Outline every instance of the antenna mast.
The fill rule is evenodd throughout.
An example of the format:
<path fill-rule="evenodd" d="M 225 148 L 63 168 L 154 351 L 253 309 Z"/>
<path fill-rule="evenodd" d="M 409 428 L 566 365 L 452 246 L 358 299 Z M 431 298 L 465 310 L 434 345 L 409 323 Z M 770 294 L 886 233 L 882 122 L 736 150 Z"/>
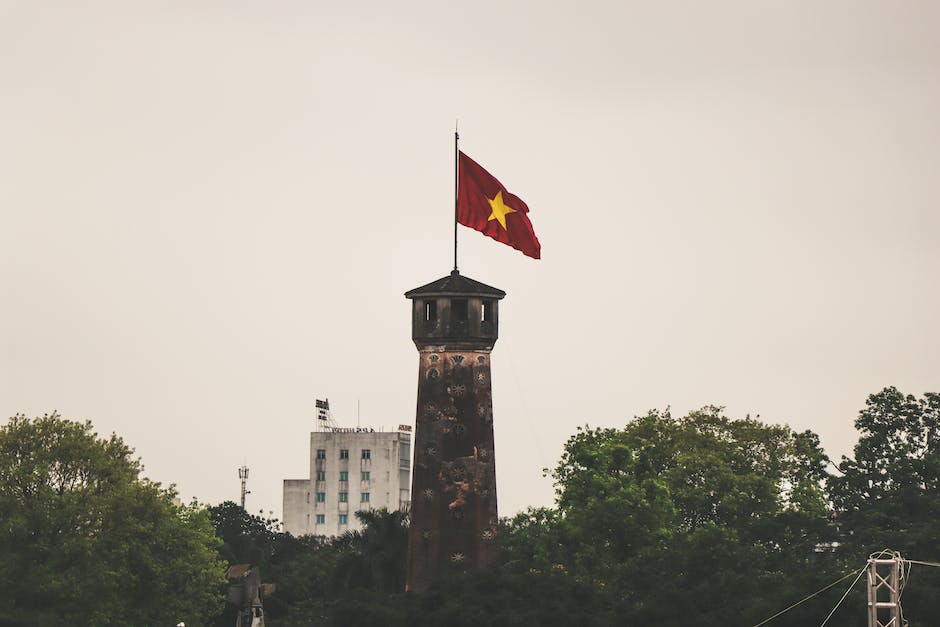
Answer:
<path fill-rule="evenodd" d="M 329 403 L 328 399 L 321 400 L 317 398 L 315 403 L 316 411 L 316 431 L 333 431 L 337 426 L 331 415 Z"/>
<path fill-rule="evenodd" d="M 238 474 L 241 481 L 241 496 L 240 500 L 242 509 L 245 510 L 246 499 L 246 495 L 250 493 L 250 491 L 246 490 L 247 479 L 249 474 L 249 468 L 245 465 L 244 465 L 238 469 Z"/>

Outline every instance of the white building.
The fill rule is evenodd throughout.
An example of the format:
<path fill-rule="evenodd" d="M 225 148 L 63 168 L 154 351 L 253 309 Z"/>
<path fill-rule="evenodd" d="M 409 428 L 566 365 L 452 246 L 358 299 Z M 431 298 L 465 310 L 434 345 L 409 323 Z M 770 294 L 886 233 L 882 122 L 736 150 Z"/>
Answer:
<path fill-rule="evenodd" d="M 332 536 L 361 528 L 355 515 L 355 511 L 385 508 L 391 510 L 407 508 L 410 504 L 411 427 L 402 426 L 397 432 L 379 432 L 365 428 L 342 428 L 330 426 L 321 431 L 310 433 L 310 475 L 308 479 L 284 479 L 282 529 L 294 535 L 310 534 Z"/>

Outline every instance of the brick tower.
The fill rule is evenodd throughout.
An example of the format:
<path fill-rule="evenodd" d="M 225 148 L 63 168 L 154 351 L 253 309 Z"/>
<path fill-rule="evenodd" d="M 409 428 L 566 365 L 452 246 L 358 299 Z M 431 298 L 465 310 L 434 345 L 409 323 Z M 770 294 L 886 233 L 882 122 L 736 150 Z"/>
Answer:
<path fill-rule="evenodd" d="M 498 556 L 497 529 L 497 503 L 491 385 L 490 354 L 498 335 L 498 301 L 505 296 L 505 292 L 465 277 L 455 270 L 451 274 L 405 294 L 413 302 L 412 337 L 419 352 L 416 428 L 414 436 L 414 460 L 406 590 L 423 591 L 443 572 L 461 572 L 484 567 Z"/>

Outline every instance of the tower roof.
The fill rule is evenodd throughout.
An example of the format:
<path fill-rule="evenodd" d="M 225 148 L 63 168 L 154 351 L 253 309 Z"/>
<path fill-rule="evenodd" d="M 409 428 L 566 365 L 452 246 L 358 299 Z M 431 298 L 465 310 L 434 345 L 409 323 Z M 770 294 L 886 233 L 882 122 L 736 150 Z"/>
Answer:
<path fill-rule="evenodd" d="M 507 294 L 498 288 L 492 287 L 459 274 L 456 269 L 448 275 L 423 286 L 410 290 L 404 294 L 406 298 L 412 299 L 419 296 L 439 296 L 454 295 L 483 296 L 501 299 Z"/>

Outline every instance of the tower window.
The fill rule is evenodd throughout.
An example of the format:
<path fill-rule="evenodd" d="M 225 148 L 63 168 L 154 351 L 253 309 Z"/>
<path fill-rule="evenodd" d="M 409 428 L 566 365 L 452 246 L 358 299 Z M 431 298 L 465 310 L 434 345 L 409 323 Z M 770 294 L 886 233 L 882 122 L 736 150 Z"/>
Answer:
<path fill-rule="evenodd" d="M 326 498 L 325 499 L 326 495 L 325 492 L 317 492 L 316 495 L 316 501 L 319 502 L 325 502 Z"/>
<path fill-rule="evenodd" d="M 348 471 L 340 471 L 339 476 L 339 481 L 342 482 L 348 481 Z"/>
<path fill-rule="evenodd" d="M 366 460 L 372 459 L 371 458 L 371 450 L 369 449 L 362 449 L 361 459 Z"/>
<path fill-rule="evenodd" d="M 469 319 L 468 300 L 466 299 L 453 299 L 451 305 L 452 319 L 458 321 L 465 321 Z"/>
<path fill-rule="evenodd" d="M 346 514 L 340 514 L 339 517 L 339 523 L 340 525 L 344 525 L 348 524 L 348 515 Z"/>
<path fill-rule="evenodd" d="M 339 502 L 347 502 L 348 500 L 348 493 L 346 492 L 340 492 L 339 495 Z"/>
<path fill-rule="evenodd" d="M 325 524 L 325 514 L 317 514 L 316 517 L 316 524 L 320 525 Z"/>
<path fill-rule="evenodd" d="M 437 305 L 436 301 L 424 301 L 424 312 L 426 321 L 432 321 L 436 320 L 437 316 Z"/>
<path fill-rule="evenodd" d="M 316 454 L 316 459 L 323 460 L 321 459 L 326 459 L 326 450 L 324 449 L 317 449 Z"/>
<path fill-rule="evenodd" d="M 361 494 L 361 502 L 365 503 L 366 502 L 370 502 L 370 493 L 366 492 L 362 493 Z"/>
<path fill-rule="evenodd" d="M 349 457 L 349 450 L 347 449 L 341 449 L 339 454 L 339 458 L 342 459 L 348 459 Z"/>
<path fill-rule="evenodd" d="M 495 309 L 495 301 L 491 300 L 484 300 L 483 303 L 481 321 L 493 321 L 494 317 Z"/>

